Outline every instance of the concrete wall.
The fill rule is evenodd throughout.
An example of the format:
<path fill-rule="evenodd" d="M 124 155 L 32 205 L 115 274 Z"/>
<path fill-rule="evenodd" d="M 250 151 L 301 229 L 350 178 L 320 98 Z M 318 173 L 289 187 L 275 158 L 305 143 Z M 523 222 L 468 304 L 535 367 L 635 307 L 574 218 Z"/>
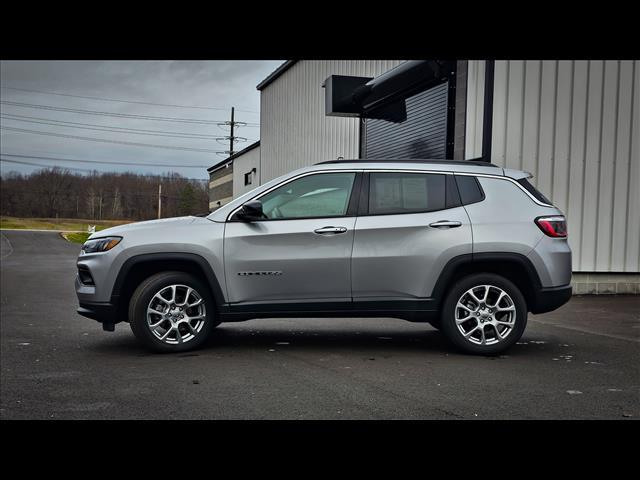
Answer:
<path fill-rule="evenodd" d="M 564 212 L 568 219 L 569 240 L 573 253 L 573 270 L 579 272 L 619 272 L 636 273 L 640 271 L 640 117 L 640 61 L 495 61 L 495 76 L 492 145 L 492 162 L 502 166 L 529 171 L 535 176 L 532 182 Z M 481 155 L 483 98 L 484 92 L 484 61 L 470 61 L 468 65 L 466 159 Z"/>
<path fill-rule="evenodd" d="M 574 273 L 572 277 L 573 293 L 576 294 L 640 294 L 640 275 L 631 273 L 610 273 L 596 272 L 594 273 Z"/>

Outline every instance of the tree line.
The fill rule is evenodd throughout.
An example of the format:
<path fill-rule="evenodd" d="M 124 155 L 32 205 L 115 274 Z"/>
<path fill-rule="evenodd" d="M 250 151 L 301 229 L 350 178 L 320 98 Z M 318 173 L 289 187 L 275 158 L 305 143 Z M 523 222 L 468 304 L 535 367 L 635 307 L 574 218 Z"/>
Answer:
<path fill-rule="evenodd" d="M 99 220 L 106 219 L 146 220 L 158 217 L 158 186 L 162 185 L 161 206 L 161 217 L 168 217 L 208 213 L 208 189 L 207 182 L 186 178 L 176 173 L 154 176 L 131 173 L 110 173 L 96 172 L 86 175 L 76 173 L 57 167 L 35 171 L 26 175 L 15 172 L 10 172 L 0 178 L 0 212 L 4 216 L 39 218 L 75 218 Z"/>

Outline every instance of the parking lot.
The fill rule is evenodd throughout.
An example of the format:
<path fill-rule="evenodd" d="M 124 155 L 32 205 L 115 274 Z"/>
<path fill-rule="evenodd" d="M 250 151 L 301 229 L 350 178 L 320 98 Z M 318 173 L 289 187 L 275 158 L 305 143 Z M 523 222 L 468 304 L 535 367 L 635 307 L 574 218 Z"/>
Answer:
<path fill-rule="evenodd" d="M 440 333 L 429 326 L 395 319 L 268 319 L 221 325 L 203 350 L 175 355 L 150 354 L 139 346 L 126 323 L 117 324 L 115 333 L 104 332 L 98 323 L 75 314 L 77 303 L 73 285 L 78 245 L 69 244 L 55 232 L 2 231 L 1 239 L 1 342 L 0 415 L 2 419 L 510 419 L 636 419 L 640 417 L 640 296 L 575 297 L 558 311 L 529 317 L 529 325 L 521 341 L 500 357 L 478 357 L 459 354 L 448 345 Z"/>

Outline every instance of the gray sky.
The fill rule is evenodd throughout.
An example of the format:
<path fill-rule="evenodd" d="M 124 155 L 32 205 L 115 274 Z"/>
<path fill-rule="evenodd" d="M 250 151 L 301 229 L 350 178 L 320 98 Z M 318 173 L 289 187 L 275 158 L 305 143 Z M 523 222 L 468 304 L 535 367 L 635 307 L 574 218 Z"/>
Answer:
<path fill-rule="evenodd" d="M 229 148 L 228 142 L 219 143 L 215 138 L 187 138 L 167 136 L 178 134 L 197 134 L 223 137 L 228 134 L 228 126 L 125 117 L 131 115 L 210 121 L 229 121 L 231 105 L 236 107 L 235 120 L 259 125 L 260 98 L 255 86 L 281 64 L 282 60 L 268 61 L 1 61 L 0 66 L 1 97 L 0 140 L 2 158 L 45 165 L 105 171 L 130 171 L 155 174 L 174 171 L 191 178 L 208 178 L 206 168 L 226 157 L 217 153 L 128 145 L 56 136 L 61 135 L 177 147 L 222 151 Z M 222 110 L 128 103 L 14 90 L 8 87 L 72 95 L 150 103 L 221 108 Z M 81 163 L 8 156 L 6 154 L 86 160 L 96 160 L 132 163 L 136 166 Z M 251 140 L 235 144 L 236 152 L 259 138 L 259 127 L 243 126 L 235 134 Z M 0 170 L 4 174 L 12 170 L 27 173 L 40 167 L 1 162 Z M 59 108 L 103 112 L 99 115 L 57 110 Z M 143 163 L 176 164 L 182 167 L 143 166 Z M 21 132 L 12 129 L 28 130 L 56 134 L 52 135 Z M 35 108 L 15 105 L 10 103 L 39 105 Z M 181 165 L 203 165 L 203 168 L 186 168 Z M 136 134 L 124 129 L 146 130 Z"/>

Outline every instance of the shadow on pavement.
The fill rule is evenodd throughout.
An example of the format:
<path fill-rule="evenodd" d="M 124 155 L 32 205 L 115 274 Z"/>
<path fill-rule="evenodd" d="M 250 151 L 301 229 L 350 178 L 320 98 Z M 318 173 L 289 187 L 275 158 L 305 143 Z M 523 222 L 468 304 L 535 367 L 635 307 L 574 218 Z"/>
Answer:
<path fill-rule="evenodd" d="M 175 354 L 177 356 L 191 356 L 233 350 L 260 351 L 292 349 L 319 349 L 329 353 L 349 352 L 355 350 L 377 352 L 395 350 L 399 353 L 403 352 L 430 351 L 442 353 L 456 353 L 440 332 L 431 329 L 418 332 L 387 332 L 365 332 L 324 329 L 320 331 L 291 330 L 286 328 L 279 329 L 271 327 L 267 330 L 239 328 L 231 324 L 224 324 L 217 327 L 203 346 L 196 350 Z M 113 335 L 105 333 L 103 338 L 87 346 L 91 351 L 106 354 L 122 354 L 136 356 L 157 355 L 143 348 L 131 332 L 124 332 L 126 325 L 120 325 L 124 333 Z"/>

